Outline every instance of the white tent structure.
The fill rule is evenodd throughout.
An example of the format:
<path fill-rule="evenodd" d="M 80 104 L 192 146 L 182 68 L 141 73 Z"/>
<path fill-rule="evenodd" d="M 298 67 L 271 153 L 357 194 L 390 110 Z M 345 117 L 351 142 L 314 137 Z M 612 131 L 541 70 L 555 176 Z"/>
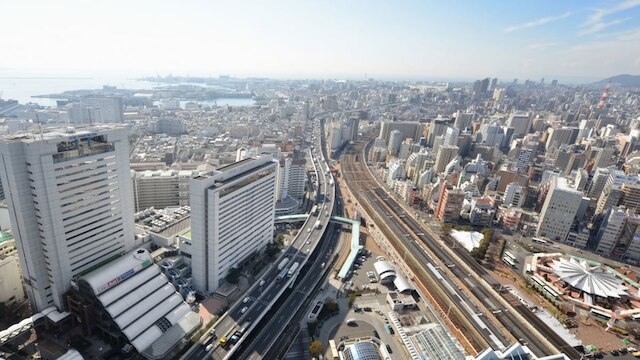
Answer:
<path fill-rule="evenodd" d="M 590 294 L 602 297 L 606 297 L 619 298 L 628 294 L 620 279 L 600 266 L 590 266 L 585 260 L 578 260 L 571 258 L 567 259 L 561 258 L 562 259 L 553 261 L 552 269 L 564 282 L 577 289 Z"/>

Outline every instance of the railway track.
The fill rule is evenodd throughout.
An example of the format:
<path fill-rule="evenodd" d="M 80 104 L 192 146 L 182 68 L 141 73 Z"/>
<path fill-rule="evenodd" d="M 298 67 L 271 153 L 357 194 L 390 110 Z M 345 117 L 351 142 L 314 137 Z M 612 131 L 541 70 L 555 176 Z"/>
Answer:
<path fill-rule="evenodd" d="M 434 255 L 445 263 L 456 277 L 465 283 L 473 296 L 489 310 L 492 314 L 486 314 L 488 318 L 492 318 L 510 331 L 512 335 L 522 343 L 526 344 L 536 355 L 548 355 L 556 351 L 545 346 L 535 337 L 520 326 L 520 322 L 511 312 L 516 311 L 524 318 L 557 349 L 573 359 L 580 359 L 580 353 L 571 347 L 528 308 L 523 305 L 512 306 L 511 310 L 500 306 L 500 301 L 460 267 L 455 266 L 455 262 L 437 239 L 437 236 L 409 216 L 398 217 L 395 211 L 385 213 L 392 216 L 388 220 L 398 221 L 411 230 L 414 236 L 431 251 Z M 373 196 L 381 203 L 396 210 L 402 208 L 379 187 L 366 168 L 365 159 L 357 157 L 365 143 L 359 142 L 356 147 L 345 150 L 341 160 L 341 166 L 346 180 L 361 206 L 373 201 L 371 197 L 367 202 L 365 198 Z M 495 289 L 499 287 L 499 282 L 483 267 L 473 259 L 465 249 L 447 244 L 456 255 L 480 277 Z M 404 242 L 405 250 L 414 253 L 423 253 L 409 242 Z M 418 261 L 424 266 L 430 261 L 424 257 Z M 483 336 L 487 340 L 486 332 L 479 331 Z M 508 294 L 500 294 L 503 298 L 508 299 Z"/>

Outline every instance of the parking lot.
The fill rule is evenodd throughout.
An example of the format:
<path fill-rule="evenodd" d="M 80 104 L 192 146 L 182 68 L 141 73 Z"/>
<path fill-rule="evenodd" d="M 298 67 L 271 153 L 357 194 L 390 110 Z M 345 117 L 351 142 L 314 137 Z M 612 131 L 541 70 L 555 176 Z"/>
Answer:
<path fill-rule="evenodd" d="M 354 263 L 351 276 L 346 279 L 345 286 L 345 290 L 352 289 L 377 289 L 382 292 L 386 290 L 385 286 L 380 287 L 379 280 L 375 274 L 374 266 L 373 265 L 376 260 L 376 255 L 365 249 L 361 256 L 360 254 Z"/>

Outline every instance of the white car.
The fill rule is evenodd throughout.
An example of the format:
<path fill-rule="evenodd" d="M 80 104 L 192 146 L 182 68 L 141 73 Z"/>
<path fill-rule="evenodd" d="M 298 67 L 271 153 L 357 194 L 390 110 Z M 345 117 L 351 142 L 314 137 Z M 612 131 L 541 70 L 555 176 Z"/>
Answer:
<path fill-rule="evenodd" d="M 205 351 L 208 352 L 213 348 L 214 344 L 210 344 L 206 346 Z"/>
<path fill-rule="evenodd" d="M 242 308 L 241 312 L 242 314 L 246 313 L 246 312 L 248 309 L 248 307 L 243 307 L 245 308 Z"/>
<path fill-rule="evenodd" d="M 245 304 L 251 299 L 249 297 L 245 297 L 243 301 L 244 304 L 245 302 Z"/>
<path fill-rule="evenodd" d="M 263 286 L 265 284 L 265 280 L 261 280 L 259 283 L 259 286 Z"/>

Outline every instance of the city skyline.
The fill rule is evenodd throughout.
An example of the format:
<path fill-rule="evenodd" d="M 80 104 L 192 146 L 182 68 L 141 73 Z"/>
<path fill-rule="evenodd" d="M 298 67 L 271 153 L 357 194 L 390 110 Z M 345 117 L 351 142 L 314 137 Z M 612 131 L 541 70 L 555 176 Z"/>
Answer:
<path fill-rule="evenodd" d="M 593 81 L 623 73 L 640 74 L 640 26 L 636 26 L 640 11 L 640 0 L 625 1 L 553 2 L 523 4 L 462 2 L 453 4 L 410 2 L 399 4 L 357 2 L 301 3 L 286 1 L 266 4 L 248 1 L 221 6 L 217 3 L 193 2 L 182 4 L 148 2 L 99 4 L 65 1 L 63 5 L 40 2 L 25 4 L 17 2 L 0 4 L 0 12 L 10 15 L 0 25 L 0 31 L 9 35 L 4 42 L 5 57 L 0 65 L 0 77 L 22 76 L 27 73 L 59 74 L 63 76 L 93 76 L 97 74 L 118 74 L 122 76 L 146 76 L 160 74 L 203 76 L 226 74 L 239 77 L 260 76 L 279 78 L 336 78 L 361 79 L 365 77 L 394 80 L 470 80 L 489 76 L 507 80 L 544 78 L 576 83 Z"/>

